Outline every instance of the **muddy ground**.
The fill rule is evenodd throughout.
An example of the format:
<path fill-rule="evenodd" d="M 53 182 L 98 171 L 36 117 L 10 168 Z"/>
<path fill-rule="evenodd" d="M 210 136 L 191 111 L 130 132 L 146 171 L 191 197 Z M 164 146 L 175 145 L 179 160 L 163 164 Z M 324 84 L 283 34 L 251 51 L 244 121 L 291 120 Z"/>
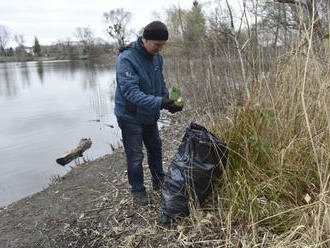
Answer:
<path fill-rule="evenodd" d="M 94 161 L 90 161 L 75 167 L 67 174 L 42 191 L 0 209 L 0 248 L 33 247 L 118 247 L 182 247 L 176 240 L 178 234 L 177 227 L 165 227 L 159 224 L 160 215 L 159 210 L 160 192 L 153 192 L 151 185 L 150 175 L 145 158 L 144 162 L 145 172 L 145 182 L 151 203 L 147 206 L 138 206 L 133 203 L 127 181 L 124 154 L 123 148 L 118 148 L 111 155 L 107 155 Z M 163 142 L 163 160 L 165 173 L 180 143 L 187 125 L 196 117 L 187 115 L 183 116 L 177 115 L 170 125 L 160 130 Z"/>

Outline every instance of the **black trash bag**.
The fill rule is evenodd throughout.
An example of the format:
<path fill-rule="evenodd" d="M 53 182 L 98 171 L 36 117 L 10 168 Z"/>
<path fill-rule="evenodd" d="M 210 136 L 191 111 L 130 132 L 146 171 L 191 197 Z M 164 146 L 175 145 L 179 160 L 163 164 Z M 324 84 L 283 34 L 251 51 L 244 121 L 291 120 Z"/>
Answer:
<path fill-rule="evenodd" d="M 160 204 L 160 210 L 162 214 L 161 223 L 167 223 L 177 217 L 181 217 L 189 215 L 189 202 L 200 204 L 209 194 L 212 188 L 212 179 L 220 178 L 222 173 L 222 167 L 226 167 L 228 151 L 226 144 L 220 141 L 205 128 L 192 122 L 188 127 L 176 154 L 166 174 L 162 189 L 162 196 Z"/>

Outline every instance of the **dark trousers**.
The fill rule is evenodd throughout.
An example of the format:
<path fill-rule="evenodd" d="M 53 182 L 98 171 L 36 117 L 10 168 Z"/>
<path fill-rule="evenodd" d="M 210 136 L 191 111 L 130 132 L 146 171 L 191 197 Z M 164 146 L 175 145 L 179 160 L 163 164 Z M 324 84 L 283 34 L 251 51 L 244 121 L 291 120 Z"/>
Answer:
<path fill-rule="evenodd" d="M 145 191 L 143 169 L 142 164 L 144 156 L 142 149 L 144 144 L 146 148 L 149 168 L 152 176 L 152 182 L 154 186 L 159 184 L 164 178 L 164 173 L 162 163 L 162 145 L 160 137 L 157 123 L 149 125 L 141 125 L 133 123 L 128 122 L 117 117 L 117 120 L 122 132 L 122 138 L 126 156 L 128 177 L 129 184 L 131 185 L 131 192 L 138 192 Z"/>

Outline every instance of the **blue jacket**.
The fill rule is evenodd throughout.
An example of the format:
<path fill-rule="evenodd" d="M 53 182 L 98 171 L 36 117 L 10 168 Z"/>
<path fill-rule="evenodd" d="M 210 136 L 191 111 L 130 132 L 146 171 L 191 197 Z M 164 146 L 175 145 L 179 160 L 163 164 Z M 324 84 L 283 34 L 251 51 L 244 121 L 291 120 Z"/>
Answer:
<path fill-rule="evenodd" d="M 159 52 L 157 56 L 153 56 L 147 52 L 143 46 L 141 38 L 120 50 L 116 63 L 116 78 L 117 84 L 115 96 L 115 115 L 119 118 L 138 124 L 153 124 L 159 120 L 162 97 L 168 94 L 168 90 L 165 83 L 162 71 L 163 71 L 163 61 L 162 56 Z"/>

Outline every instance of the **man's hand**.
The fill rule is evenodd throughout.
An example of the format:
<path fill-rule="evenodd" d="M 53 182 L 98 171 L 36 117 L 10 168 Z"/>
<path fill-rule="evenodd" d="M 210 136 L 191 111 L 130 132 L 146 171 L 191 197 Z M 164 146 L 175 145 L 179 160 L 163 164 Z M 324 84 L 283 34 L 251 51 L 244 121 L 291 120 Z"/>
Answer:
<path fill-rule="evenodd" d="M 183 107 L 184 106 L 178 106 L 173 103 L 169 108 L 168 107 L 169 112 L 173 114 L 177 112 L 182 111 Z"/>
<path fill-rule="evenodd" d="M 168 96 L 165 96 L 162 98 L 161 109 L 167 109 L 171 114 L 172 112 L 172 114 L 177 112 L 182 111 L 183 107 L 184 106 L 178 106 L 174 104 L 174 101 L 169 99 Z"/>
<path fill-rule="evenodd" d="M 165 109 L 169 110 L 170 106 L 174 104 L 174 101 L 169 99 L 168 95 L 163 97 L 162 96 L 161 109 Z"/>

